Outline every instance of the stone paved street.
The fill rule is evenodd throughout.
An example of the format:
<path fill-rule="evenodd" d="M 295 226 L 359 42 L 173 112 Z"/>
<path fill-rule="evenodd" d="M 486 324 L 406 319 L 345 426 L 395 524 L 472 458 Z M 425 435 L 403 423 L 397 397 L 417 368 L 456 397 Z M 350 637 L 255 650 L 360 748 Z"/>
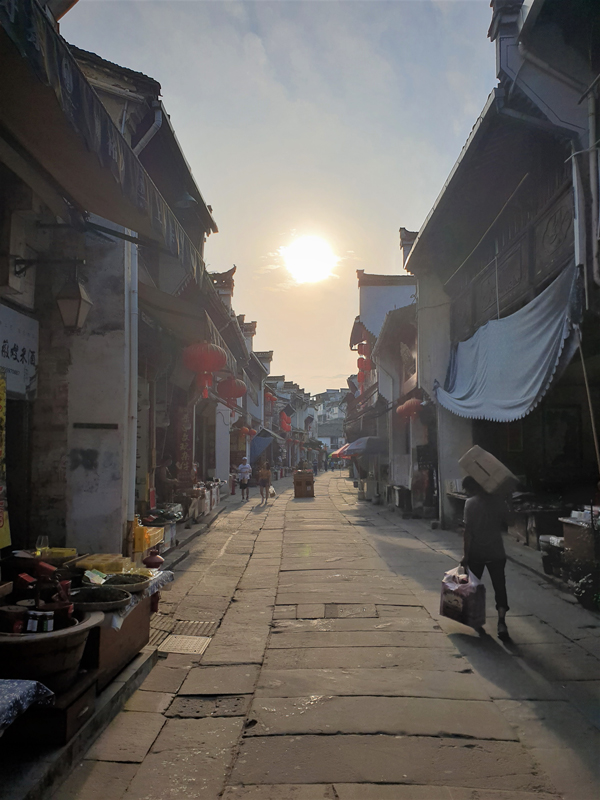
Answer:
<path fill-rule="evenodd" d="M 600 618 L 575 605 L 524 567 L 508 563 L 511 641 L 504 646 L 495 636 L 493 596 L 488 590 L 489 635 L 481 638 L 475 632 L 439 617 L 439 583 L 444 571 L 457 563 L 460 537 L 356 500 L 356 491 L 343 474 L 324 473 L 317 478 L 315 499 L 295 500 L 287 482 L 280 482 L 278 497 L 264 508 L 256 497 L 246 504 L 235 499 L 206 534 L 193 542 L 189 557 L 178 566 L 176 583 L 164 596 L 155 625 L 173 620 L 220 621 L 204 655 L 170 654 L 161 661 L 54 796 L 54 800 L 181 800 L 185 798 L 253 800 L 597 800 L 599 793 L 600 713 Z"/>

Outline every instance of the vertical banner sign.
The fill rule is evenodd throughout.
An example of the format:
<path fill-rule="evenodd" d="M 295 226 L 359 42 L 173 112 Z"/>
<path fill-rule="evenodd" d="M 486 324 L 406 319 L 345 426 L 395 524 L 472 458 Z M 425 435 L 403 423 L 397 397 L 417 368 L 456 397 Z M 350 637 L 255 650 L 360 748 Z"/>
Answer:
<path fill-rule="evenodd" d="M 195 407 L 192 405 L 178 408 L 177 421 L 177 445 L 176 464 L 178 471 L 178 480 L 185 486 L 191 486 L 193 482 L 192 472 L 193 468 L 193 448 L 194 444 L 193 425 Z"/>
<path fill-rule="evenodd" d="M 6 455 L 5 451 L 6 433 L 6 374 L 4 370 L 0 368 L 0 548 L 9 547 L 11 542 L 7 503 L 6 470 Z"/>

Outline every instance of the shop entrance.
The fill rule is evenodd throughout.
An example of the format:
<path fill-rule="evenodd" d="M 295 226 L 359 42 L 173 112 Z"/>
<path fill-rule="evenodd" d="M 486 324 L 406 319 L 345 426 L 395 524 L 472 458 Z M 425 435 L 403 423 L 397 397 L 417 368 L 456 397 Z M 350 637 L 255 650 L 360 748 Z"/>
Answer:
<path fill-rule="evenodd" d="M 26 400 L 7 399 L 6 420 L 6 455 L 7 499 L 11 537 L 11 545 L 13 549 L 24 549 L 34 544 L 29 534 L 30 480 L 30 405 Z"/>

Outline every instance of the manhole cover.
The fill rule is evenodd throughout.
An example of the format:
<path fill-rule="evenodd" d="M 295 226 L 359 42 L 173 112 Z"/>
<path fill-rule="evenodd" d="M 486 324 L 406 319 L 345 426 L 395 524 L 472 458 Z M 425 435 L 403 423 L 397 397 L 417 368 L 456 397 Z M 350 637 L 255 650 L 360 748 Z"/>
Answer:
<path fill-rule="evenodd" d="M 151 646 L 158 647 L 169 635 L 168 631 L 159 630 L 153 629 L 155 630 L 151 630 L 150 636 L 148 644 Z"/>
<path fill-rule="evenodd" d="M 159 647 L 160 652 L 187 654 L 203 654 L 211 640 L 209 637 L 175 635 L 171 634 L 163 641 Z"/>
<path fill-rule="evenodd" d="M 214 717 L 245 716 L 249 709 L 252 696 L 234 696 L 203 698 L 179 696 L 174 699 L 165 715 L 169 717 L 186 717 L 191 718 Z"/>
<path fill-rule="evenodd" d="M 150 624 L 153 629 L 161 631 L 172 632 L 173 628 L 175 624 L 175 620 L 169 616 L 158 614 L 152 615 Z"/>
<path fill-rule="evenodd" d="M 218 625 L 218 621 L 184 621 L 177 621 L 172 631 L 175 635 L 190 636 L 212 636 L 216 631 Z"/>

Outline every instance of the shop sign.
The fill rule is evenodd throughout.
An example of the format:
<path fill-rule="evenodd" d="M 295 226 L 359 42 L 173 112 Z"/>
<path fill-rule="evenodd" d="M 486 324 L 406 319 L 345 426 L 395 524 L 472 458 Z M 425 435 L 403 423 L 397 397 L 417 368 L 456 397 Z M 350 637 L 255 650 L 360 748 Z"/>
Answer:
<path fill-rule="evenodd" d="M 25 397 L 33 390 L 38 361 L 39 325 L 37 321 L 4 305 L 0 304 L 0 366 L 6 373 L 6 391 Z"/>
<path fill-rule="evenodd" d="M 11 542 L 7 504 L 6 471 L 5 443 L 6 437 L 6 375 L 4 370 L 0 369 L 0 549 L 6 547 L 10 546 Z"/>
<path fill-rule="evenodd" d="M 177 451 L 176 456 L 177 476 L 179 481 L 184 485 L 191 485 L 193 481 L 192 473 L 193 469 L 194 423 L 194 414 L 195 406 L 187 406 L 179 407 L 177 411 Z"/>

